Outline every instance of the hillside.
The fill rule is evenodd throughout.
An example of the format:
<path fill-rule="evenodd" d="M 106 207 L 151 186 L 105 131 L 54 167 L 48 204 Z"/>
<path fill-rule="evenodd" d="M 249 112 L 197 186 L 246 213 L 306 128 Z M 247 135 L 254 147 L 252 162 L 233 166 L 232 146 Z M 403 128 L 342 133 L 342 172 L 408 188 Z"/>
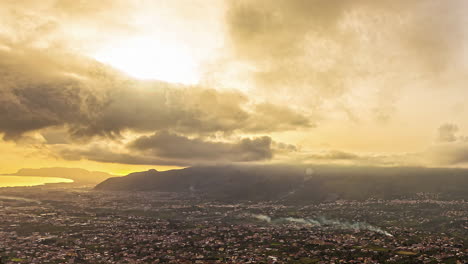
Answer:
<path fill-rule="evenodd" d="M 95 190 L 116 191 L 152 191 L 184 193 L 211 199 L 230 200 L 273 200 L 296 201 L 321 201 L 341 199 L 366 199 L 371 197 L 381 199 L 403 198 L 427 195 L 441 199 L 468 199 L 468 170 L 462 169 L 397 168 L 359 167 L 344 167 L 314 166 L 312 170 L 304 166 L 228 166 L 194 167 L 178 170 L 159 172 L 155 170 L 133 173 L 124 177 L 108 179 L 96 186 Z"/>

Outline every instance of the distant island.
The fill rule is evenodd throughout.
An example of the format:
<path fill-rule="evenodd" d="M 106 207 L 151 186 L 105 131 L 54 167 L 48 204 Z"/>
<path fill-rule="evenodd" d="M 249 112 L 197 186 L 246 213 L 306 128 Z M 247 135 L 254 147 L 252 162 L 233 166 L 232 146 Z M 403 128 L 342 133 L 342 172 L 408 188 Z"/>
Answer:
<path fill-rule="evenodd" d="M 89 171 L 84 169 L 78 168 L 71 168 L 54 167 L 50 168 L 39 168 L 35 169 L 27 168 L 23 168 L 19 170 L 15 173 L 9 174 L 4 174 L 2 175 L 17 176 L 26 176 L 49 177 L 53 177 L 64 178 L 73 180 L 75 184 L 97 184 L 109 178 L 117 176 L 105 172 L 93 171 Z"/>

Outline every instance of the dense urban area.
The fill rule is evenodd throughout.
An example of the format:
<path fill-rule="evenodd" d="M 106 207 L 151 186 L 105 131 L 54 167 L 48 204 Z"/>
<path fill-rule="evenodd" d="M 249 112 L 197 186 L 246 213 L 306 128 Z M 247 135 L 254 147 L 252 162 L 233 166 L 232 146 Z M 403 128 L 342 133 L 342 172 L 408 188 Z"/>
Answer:
<path fill-rule="evenodd" d="M 208 202 L 194 196 L 169 193 L 145 192 L 103 192 L 85 188 L 70 189 L 55 184 L 32 187 L 0 188 L 0 263 L 304 263 L 468 263 L 468 257 L 468 202 L 461 200 L 446 201 L 438 200 L 437 196 L 421 193 L 417 198 L 402 200 L 385 200 L 369 199 L 362 201 L 341 200 L 302 205 L 273 202 Z"/>

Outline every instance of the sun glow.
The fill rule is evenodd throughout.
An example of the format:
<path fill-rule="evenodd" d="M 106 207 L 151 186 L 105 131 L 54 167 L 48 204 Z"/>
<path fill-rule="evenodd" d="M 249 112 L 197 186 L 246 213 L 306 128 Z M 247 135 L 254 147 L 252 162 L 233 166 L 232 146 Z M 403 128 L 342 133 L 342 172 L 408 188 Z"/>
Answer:
<path fill-rule="evenodd" d="M 190 53 L 188 46 L 180 43 L 166 43 L 154 37 L 140 37 L 113 43 L 105 47 L 91 56 L 99 61 L 108 64 L 138 79 L 148 79 L 187 84 L 195 84 L 199 82 L 198 64 Z"/>

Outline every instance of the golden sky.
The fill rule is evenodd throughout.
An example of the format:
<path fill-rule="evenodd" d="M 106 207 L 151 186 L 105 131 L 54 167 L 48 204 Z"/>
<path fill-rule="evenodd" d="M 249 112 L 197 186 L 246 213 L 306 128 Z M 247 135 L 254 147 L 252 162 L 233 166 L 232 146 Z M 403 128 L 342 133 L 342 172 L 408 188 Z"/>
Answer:
<path fill-rule="evenodd" d="M 466 166 L 468 162 L 468 40 L 468 2 L 461 0 L 335 0 L 159 0 L 2 0 L 0 7 L 0 172 L 12 172 L 23 167 L 78 167 L 120 174 L 151 168 L 164 169 L 201 164 L 282 162 L 401 166 Z"/>

